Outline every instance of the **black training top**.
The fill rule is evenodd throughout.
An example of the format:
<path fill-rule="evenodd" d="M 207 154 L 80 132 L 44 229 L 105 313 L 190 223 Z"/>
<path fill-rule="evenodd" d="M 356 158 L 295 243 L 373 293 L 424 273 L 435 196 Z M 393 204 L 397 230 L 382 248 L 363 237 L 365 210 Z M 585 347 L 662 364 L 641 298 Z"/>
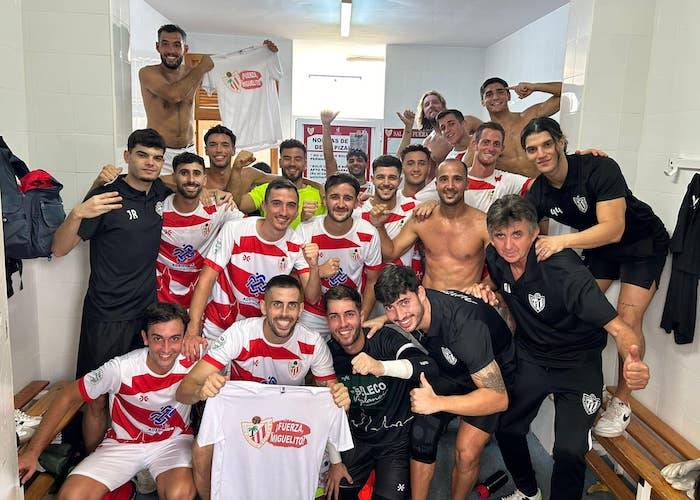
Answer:
<path fill-rule="evenodd" d="M 554 254 L 543 262 L 537 262 L 534 243 L 528 255 L 525 271 L 519 279 L 515 281 L 509 264 L 500 257 L 492 244 L 486 248 L 486 261 L 490 277 L 497 286 L 517 323 L 515 340 L 522 353 L 535 362 L 550 367 L 568 367 L 582 365 L 593 356 L 597 356 L 606 344 L 607 337 L 603 326 L 615 318 L 617 313 L 598 286 L 594 278 L 576 253 L 569 249 Z"/>
<path fill-rule="evenodd" d="M 526 198 L 536 206 L 539 219 L 548 217 L 578 230 L 585 230 L 597 224 L 596 203 L 620 198 L 624 198 L 626 203 L 625 228 L 621 241 L 586 251 L 591 254 L 611 258 L 644 258 L 667 250 L 669 238 L 668 234 L 662 222 L 647 204 L 637 199 L 630 191 L 618 164 L 611 158 L 588 155 L 567 155 L 568 171 L 563 185 L 559 188 L 553 187 L 543 174 L 536 178 Z"/>
<path fill-rule="evenodd" d="M 351 399 L 351 405 L 349 415 L 353 438 L 370 444 L 390 443 L 401 435 L 407 440 L 413 416 L 410 409 L 410 390 L 417 385 L 420 372 L 424 372 L 428 376 L 437 370 L 434 362 L 410 342 L 392 328 L 383 327 L 370 339 L 366 339 L 362 352 L 379 361 L 389 361 L 399 359 L 409 359 L 413 366 L 413 377 L 409 380 L 390 377 L 377 377 L 373 375 L 365 375 L 353 374 L 351 360 L 357 355 L 349 355 L 333 339 L 329 343 L 337 378 L 348 388 Z"/>
<path fill-rule="evenodd" d="M 155 266 L 159 249 L 162 225 L 162 202 L 171 191 L 158 178 L 148 192 L 138 191 L 127 184 L 122 174 L 112 185 L 99 187 L 89 192 L 85 199 L 101 193 L 116 191 L 123 197 L 121 209 L 113 210 L 95 218 L 82 220 L 77 234 L 84 240 L 90 240 L 90 260 L 91 272 L 85 302 L 85 313 L 92 318 L 104 321 L 114 321 L 135 319 L 141 316 L 145 308 L 156 300 Z"/>
<path fill-rule="evenodd" d="M 498 363 L 505 380 L 513 367 L 513 348 L 512 335 L 506 324 L 495 309 L 481 300 L 457 291 L 440 291 L 427 289 L 427 295 L 431 308 L 430 327 L 424 336 L 417 332 L 413 333 L 440 367 L 440 377 L 447 379 L 465 389 L 465 393 L 475 389 L 471 376 L 481 370 L 495 359 Z"/>

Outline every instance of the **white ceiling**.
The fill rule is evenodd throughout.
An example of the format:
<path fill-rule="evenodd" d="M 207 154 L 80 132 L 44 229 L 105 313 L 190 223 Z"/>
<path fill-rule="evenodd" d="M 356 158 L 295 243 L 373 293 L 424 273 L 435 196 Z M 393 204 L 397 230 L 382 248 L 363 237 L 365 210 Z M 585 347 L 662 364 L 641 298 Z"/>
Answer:
<path fill-rule="evenodd" d="M 353 0 L 351 31 L 349 41 L 367 43 L 453 45 L 476 47 L 486 47 L 565 4 L 566 0 Z M 295 39 L 339 40 L 340 0 L 145 0 L 163 15 L 189 32 L 215 33 L 260 36 L 267 35 Z"/>

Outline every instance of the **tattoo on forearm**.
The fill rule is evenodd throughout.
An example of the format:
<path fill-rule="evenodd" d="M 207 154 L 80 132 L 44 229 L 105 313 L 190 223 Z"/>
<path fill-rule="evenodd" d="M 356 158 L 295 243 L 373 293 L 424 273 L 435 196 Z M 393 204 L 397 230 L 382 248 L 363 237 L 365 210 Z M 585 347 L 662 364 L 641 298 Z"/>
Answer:
<path fill-rule="evenodd" d="M 474 381 L 478 387 L 491 389 L 501 393 L 506 393 L 506 387 L 497 364 L 495 361 L 485 367 L 485 368 L 473 375 Z"/>

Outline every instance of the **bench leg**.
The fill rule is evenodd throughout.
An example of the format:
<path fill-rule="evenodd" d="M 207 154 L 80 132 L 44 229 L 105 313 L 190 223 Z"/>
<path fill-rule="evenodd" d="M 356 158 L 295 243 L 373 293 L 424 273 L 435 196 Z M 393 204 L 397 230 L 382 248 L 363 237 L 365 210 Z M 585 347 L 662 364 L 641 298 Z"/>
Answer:
<path fill-rule="evenodd" d="M 643 479 L 641 477 L 637 485 L 636 496 L 636 500 L 650 500 L 651 496 L 652 489 L 650 484 Z"/>

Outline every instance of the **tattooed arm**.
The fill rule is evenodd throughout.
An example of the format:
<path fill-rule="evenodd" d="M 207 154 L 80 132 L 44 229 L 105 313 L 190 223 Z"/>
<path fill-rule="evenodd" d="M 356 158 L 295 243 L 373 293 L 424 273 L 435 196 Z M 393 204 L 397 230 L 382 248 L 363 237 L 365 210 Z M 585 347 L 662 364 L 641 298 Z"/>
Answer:
<path fill-rule="evenodd" d="M 488 415 L 504 411 L 508 405 L 508 398 L 506 388 L 498 364 L 494 360 L 482 369 L 470 376 L 478 389 L 463 395 L 447 396 L 436 395 L 425 377 L 421 374 L 421 386 L 411 392 L 412 409 L 415 413 L 430 414 L 442 411 L 464 416 L 479 416 Z"/>

